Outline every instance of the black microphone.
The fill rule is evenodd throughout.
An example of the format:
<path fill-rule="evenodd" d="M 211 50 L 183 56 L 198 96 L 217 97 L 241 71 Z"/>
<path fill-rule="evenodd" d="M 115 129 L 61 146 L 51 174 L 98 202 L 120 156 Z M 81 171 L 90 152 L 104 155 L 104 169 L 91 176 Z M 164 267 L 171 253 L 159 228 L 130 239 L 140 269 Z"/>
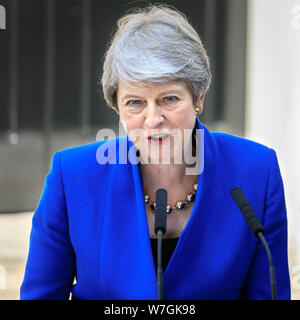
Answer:
<path fill-rule="evenodd" d="M 167 192 L 166 190 L 161 188 L 156 191 L 156 204 L 155 213 L 156 211 L 155 218 L 155 233 L 157 234 L 158 231 L 161 230 L 163 235 L 166 231 L 166 218 L 167 198 Z"/>
<path fill-rule="evenodd" d="M 268 245 L 264 237 L 265 232 L 263 227 L 257 216 L 247 200 L 243 192 L 239 187 L 236 187 L 231 189 L 230 193 L 244 217 L 246 221 L 254 235 L 260 239 L 264 246 L 267 253 L 269 264 L 269 270 L 270 280 L 272 295 L 272 300 L 277 300 L 276 286 L 276 282 L 275 271 L 274 267 L 271 253 Z"/>
<path fill-rule="evenodd" d="M 162 256 L 162 236 L 166 231 L 166 220 L 167 198 L 167 191 L 163 189 L 158 189 L 156 192 L 155 222 L 154 231 L 158 235 L 157 254 L 157 275 L 158 295 L 158 299 L 163 301 L 163 279 Z"/>
<path fill-rule="evenodd" d="M 254 212 L 254 211 L 250 205 L 241 189 L 237 187 L 236 187 L 232 189 L 231 190 L 231 195 L 235 201 L 240 210 L 249 226 L 251 230 L 256 237 L 258 237 L 258 233 L 260 232 L 264 235 L 264 229 L 258 218 Z"/>

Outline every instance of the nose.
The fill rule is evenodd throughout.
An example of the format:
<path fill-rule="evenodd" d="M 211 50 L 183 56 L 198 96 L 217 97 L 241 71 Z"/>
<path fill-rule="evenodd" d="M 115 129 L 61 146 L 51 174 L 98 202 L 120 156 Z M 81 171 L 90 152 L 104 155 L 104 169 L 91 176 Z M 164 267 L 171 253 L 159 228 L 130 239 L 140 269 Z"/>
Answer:
<path fill-rule="evenodd" d="M 152 105 L 148 105 L 146 109 L 146 116 L 145 123 L 147 127 L 152 128 L 156 128 L 160 126 L 164 121 L 164 116 L 163 116 L 161 108 L 155 104 L 150 104 Z"/>

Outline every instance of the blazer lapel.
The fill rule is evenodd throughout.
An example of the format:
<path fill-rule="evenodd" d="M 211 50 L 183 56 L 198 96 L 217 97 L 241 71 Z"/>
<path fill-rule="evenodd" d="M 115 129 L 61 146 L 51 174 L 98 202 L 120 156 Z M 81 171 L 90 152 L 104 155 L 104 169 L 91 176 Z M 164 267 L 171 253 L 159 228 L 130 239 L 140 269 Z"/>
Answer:
<path fill-rule="evenodd" d="M 164 295 L 166 299 L 189 299 L 188 294 L 189 290 L 185 285 L 190 281 L 195 281 L 199 276 L 199 269 L 192 267 L 193 263 L 193 257 L 196 256 L 205 241 L 201 236 L 205 229 L 207 220 L 212 212 L 216 194 L 218 193 L 219 163 L 214 139 L 206 127 L 197 119 L 196 128 L 201 130 L 197 131 L 198 142 L 203 145 L 198 148 L 198 159 L 201 164 L 198 177 L 198 186 L 193 210 L 187 224 L 181 234 L 176 248 L 164 274 Z M 182 292 L 186 292 L 186 296 L 181 297 Z"/>
<path fill-rule="evenodd" d="M 132 164 L 127 161 L 127 164 L 110 164 L 110 177 L 104 203 L 104 216 L 102 230 L 102 236 L 100 254 L 100 284 L 105 296 L 109 299 L 157 299 L 157 291 L 155 270 L 153 260 L 150 240 L 144 202 L 143 185 L 140 170 L 138 164 Z M 117 159 L 122 159 L 119 163 L 124 163 L 124 152 L 128 155 L 129 149 L 134 159 L 134 152 L 133 144 L 127 135 L 126 137 L 117 138 Z"/>

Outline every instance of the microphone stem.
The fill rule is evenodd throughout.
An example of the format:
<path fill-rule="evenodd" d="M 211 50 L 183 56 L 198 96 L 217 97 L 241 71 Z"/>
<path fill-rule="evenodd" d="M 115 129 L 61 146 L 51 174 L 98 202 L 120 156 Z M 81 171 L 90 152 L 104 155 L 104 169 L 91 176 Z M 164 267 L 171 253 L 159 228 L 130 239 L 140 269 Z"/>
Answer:
<path fill-rule="evenodd" d="M 267 253 L 267 255 L 269 263 L 269 270 L 271 287 L 272 295 L 272 300 L 277 300 L 276 285 L 275 269 L 274 268 L 272 257 L 269 247 L 262 233 L 260 231 L 257 236 L 260 239 L 264 246 Z"/>
<path fill-rule="evenodd" d="M 158 230 L 157 235 L 158 235 L 157 252 L 157 276 L 158 294 L 158 300 L 163 300 L 163 277 L 162 258 L 162 238 L 163 232 L 160 230 Z"/>

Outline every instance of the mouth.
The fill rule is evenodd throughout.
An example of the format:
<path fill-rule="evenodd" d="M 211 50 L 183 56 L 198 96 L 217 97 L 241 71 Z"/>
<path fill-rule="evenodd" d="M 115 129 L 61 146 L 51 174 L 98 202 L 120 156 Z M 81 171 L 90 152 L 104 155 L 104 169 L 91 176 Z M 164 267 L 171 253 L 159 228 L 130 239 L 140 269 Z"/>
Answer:
<path fill-rule="evenodd" d="M 167 134 L 163 135 L 160 135 L 148 136 L 148 142 L 152 144 L 161 144 L 166 143 L 171 140 L 170 139 L 171 135 Z"/>

